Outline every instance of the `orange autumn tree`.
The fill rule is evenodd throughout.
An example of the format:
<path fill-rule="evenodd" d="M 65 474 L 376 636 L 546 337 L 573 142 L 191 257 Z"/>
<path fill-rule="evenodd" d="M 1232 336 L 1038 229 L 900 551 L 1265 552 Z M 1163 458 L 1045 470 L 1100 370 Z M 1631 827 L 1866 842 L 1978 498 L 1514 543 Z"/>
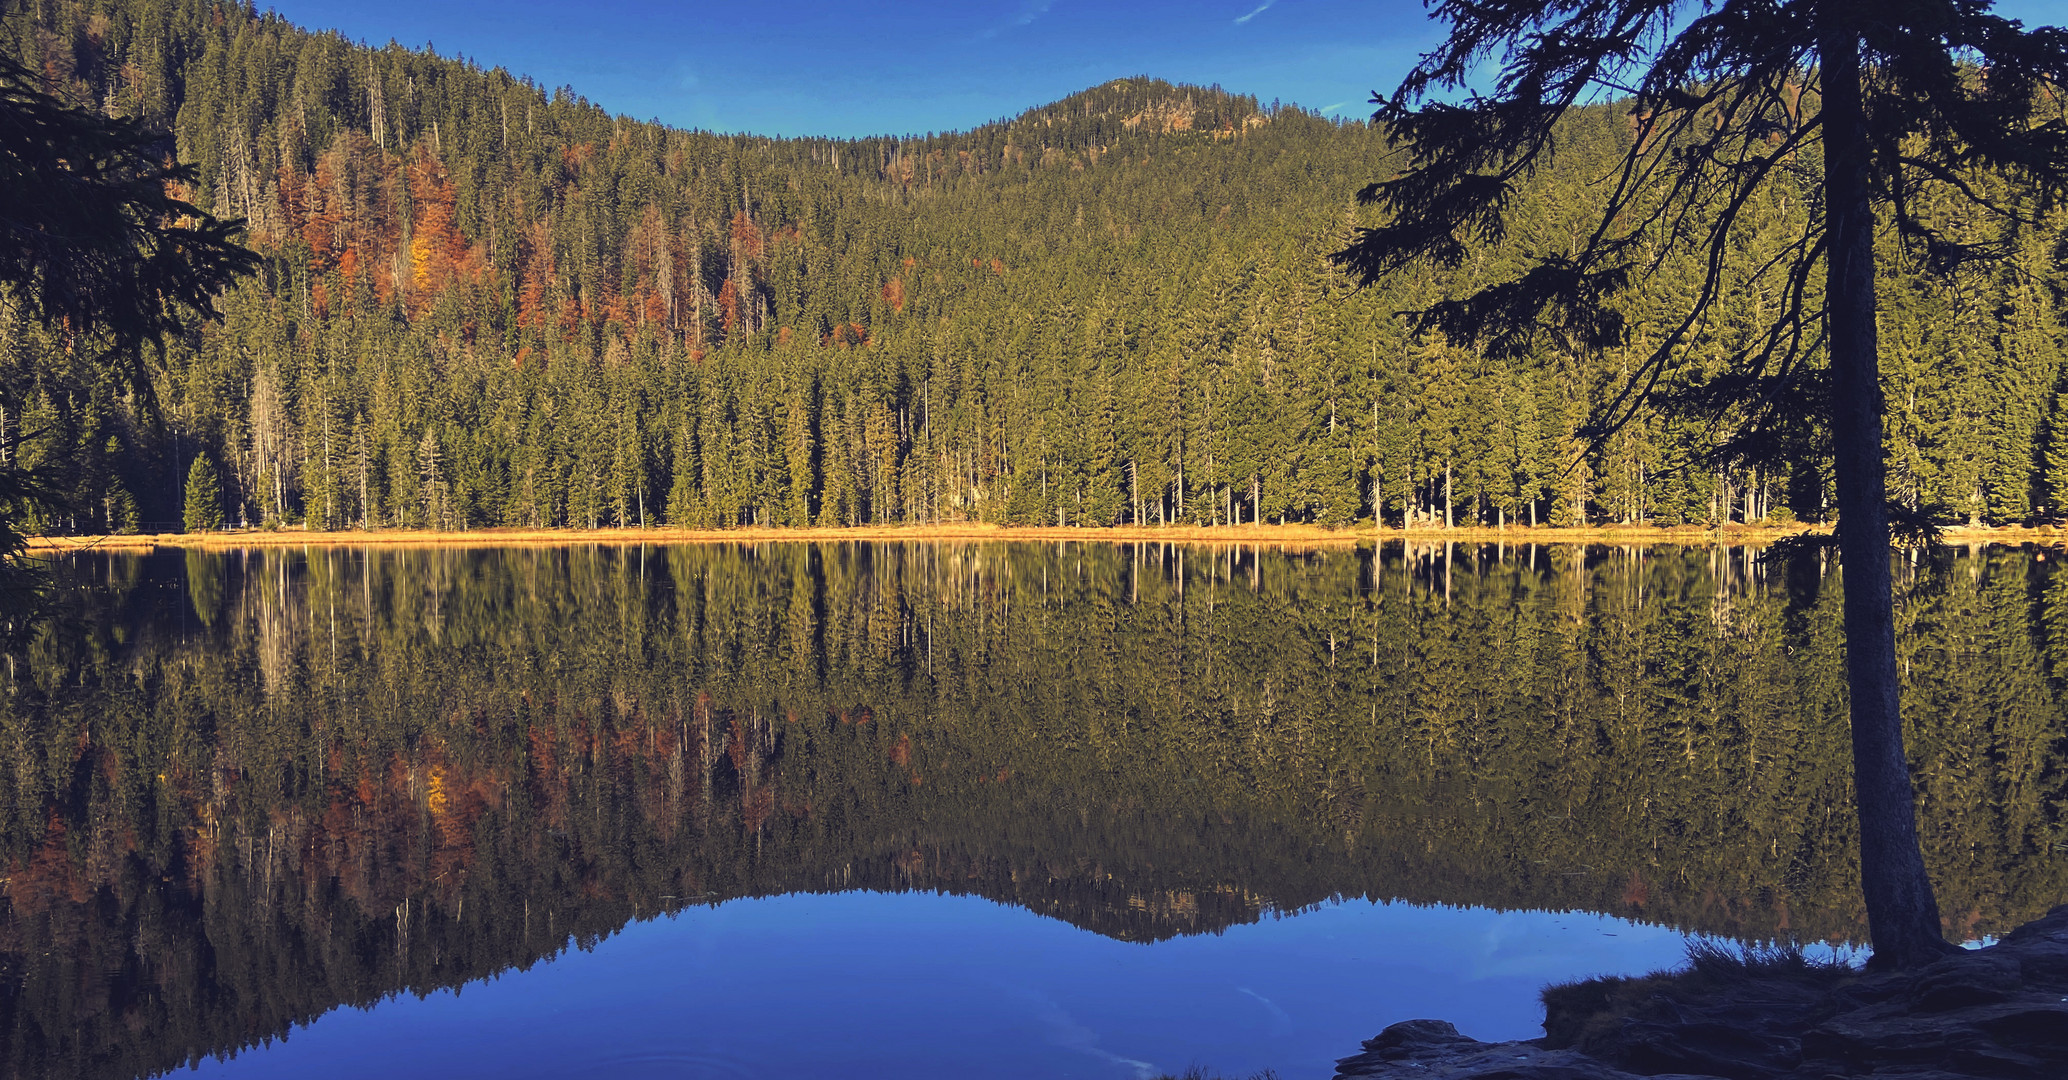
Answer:
<path fill-rule="evenodd" d="M 677 273 L 668 227 L 657 203 L 648 202 L 637 223 L 627 234 L 623 263 L 629 310 L 640 325 L 672 331 L 675 325 Z"/>
<path fill-rule="evenodd" d="M 766 245 L 761 229 L 745 211 L 734 213 L 730 226 L 730 263 L 728 275 L 721 289 L 720 302 L 722 328 L 726 342 L 736 341 L 735 335 L 750 335 L 759 329 L 757 266 L 765 255 Z"/>
<path fill-rule="evenodd" d="M 553 322 L 552 306 L 548 294 L 557 271 L 549 219 L 542 217 L 530 226 L 520 238 L 521 283 L 518 290 L 517 324 L 524 330 L 542 334 Z"/>
<path fill-rule="evenodd" d="M 416 214 L 409 246 L 409 294 L 412 314 L 421 314 L 451 284 L 474 279 L 476 269 L 466 239 L 456 225 L 455 192 L 442 164 L 429 150 L 420 144 L 417 159 L 410 169 L 410 191 Z"/>

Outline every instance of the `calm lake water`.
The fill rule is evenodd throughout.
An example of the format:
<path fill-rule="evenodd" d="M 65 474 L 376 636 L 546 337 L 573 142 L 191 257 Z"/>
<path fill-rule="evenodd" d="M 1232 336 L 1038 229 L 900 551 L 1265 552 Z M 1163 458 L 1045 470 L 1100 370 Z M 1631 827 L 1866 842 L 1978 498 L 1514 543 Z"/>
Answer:
<path fill-rule="evenodd" d="M 122 1078 L 186 1068 L 228 1076 L 1149 1076 L 1188 1068 L 1317 1077 L 1389 1022 L 1435 1015 L 1483 1038 L 1534 1036 L 1545 982 L 1672 965 L 1689 934 L 1843 944 L 1861 937 L 1848 792 L 1838 575 L 1817 552 L 1437 545 L 1315 551 L 1101 544 L 769 545 L 77 555 L 60 566 L 58 612 L 16 636 L 0 681 L 0 1074 Z M 2068 900 L 2068 574 L 2029 550 L 1953 551 L 1901 564 L 1901 646 L 1927 856 L 1958 936 L 1993 934 Z"/>

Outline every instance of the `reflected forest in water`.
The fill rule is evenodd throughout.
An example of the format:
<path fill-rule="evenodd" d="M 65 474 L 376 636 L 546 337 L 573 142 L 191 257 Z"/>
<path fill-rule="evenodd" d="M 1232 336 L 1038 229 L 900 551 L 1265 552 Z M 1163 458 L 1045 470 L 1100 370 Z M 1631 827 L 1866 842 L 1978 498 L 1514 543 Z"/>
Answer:
<path fill-rule="evenodd" d="M 1426 545 L 1307 551 L 1150 544 L 787 544 L 75 555 L 58 567 L 59 612 L 16 634 L 0 677 L 0 975 L 7 1075 L 138 1076 L 253 1044 L 336 1006 L 452 986 L 594 942 L 635 919 L 739 897 L 859 889 L 974 893 L 1128 941 L 1207 932 L 1340 898 L 1603 912 L 1736 938 L 1863 939 L 1855 866 L 1837 570 L 1812 550 L 1764 558 L 1747 549 Z M 1898 578 L 1902 663 L 1926 854 L 1957 935 L 2003 930 L 2068 897 L 2062 665 L 2068 662 L 2068 574 L 2034 551 L 1974 549 L 1906 559 Z"/>

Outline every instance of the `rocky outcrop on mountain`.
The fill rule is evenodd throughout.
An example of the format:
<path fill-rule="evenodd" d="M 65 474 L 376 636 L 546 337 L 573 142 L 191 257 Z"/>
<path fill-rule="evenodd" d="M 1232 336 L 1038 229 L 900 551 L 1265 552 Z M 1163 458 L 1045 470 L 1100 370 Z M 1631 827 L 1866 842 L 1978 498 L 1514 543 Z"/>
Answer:
<path fill-rule="evenodd" d="M 1364 1053 L 1339 1061 L 1337 1076 L 1429 1080 L 1800 1080 L 1865 1077 L 1911 1080 L 2047 1080 L 2068 1077 L 2068 905 L 1988 946 L 1906 971 L 1882 973 L 1811 963 L 1794 954 L 1698 951 L 1688 970 L 1635 979 L 1605 978 L 1546 990 L 1545 1038 L 1490 1044 L 1467 1038 L 1445 1021 L 1413 1020 L 1393 1025 L 1364 1044 Z"/>

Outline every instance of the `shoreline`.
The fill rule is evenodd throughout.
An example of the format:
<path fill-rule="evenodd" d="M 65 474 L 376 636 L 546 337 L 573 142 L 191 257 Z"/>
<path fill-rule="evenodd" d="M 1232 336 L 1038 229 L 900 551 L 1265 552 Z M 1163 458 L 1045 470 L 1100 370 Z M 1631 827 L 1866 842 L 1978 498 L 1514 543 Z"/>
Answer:
<path fill-rule="evenodd" d="M 1890 972 L 1813 962 L 1785 949 L 1695 949 L 1684 968 L 1632 978 L 1604 977 L 1545 988 L 1544 1037 L 1488 1044 L 1463 1035 L 1449 1022 L 1423 1018 L 1395 1023 L 1338 1063 L 1335 1080 L 1624 1080 L 1668 1076 L 1681 1080 L 1806 1080 L 1841 1077 L 1899 1080 L 1988 1080 L 2068 1074 L 2068 907 L 2064 904 L 1986 947 L 1962 951 L 1914 968 Z"/>
<path fill-rule="evenodd" d="M 729 529 L 641 528 L 491 528 L 463 531 L 246 529 L 217 532 L 83 536 L 31 536 L 26 540 L 29 551 L 62 553 L 89 550 L 149 551 L 159 548 L 238 549 L 268 547 L 490 547 L 604 544 L 616 546 L 729 543 L 882 542 L 1006 542 L 1171 543 L 1195 545 L 1262 545 L 1285 548 L 1354 546 L 1374 542 L 1465 543 L 1765 546 L 1790 537 L 1830 534 L 1829 526 L 1687 526 L 1613 525 L 1574 527 L 1330 527 L 1314 525 L 1278 525 L 1053 527 L 959 524 L 832 527 L 745 527 Z M 1942 543 L 1971 546 L 2014 544 L 2068 545 L 2068 526 L 1962 527 L 1941 529 Z"/>

